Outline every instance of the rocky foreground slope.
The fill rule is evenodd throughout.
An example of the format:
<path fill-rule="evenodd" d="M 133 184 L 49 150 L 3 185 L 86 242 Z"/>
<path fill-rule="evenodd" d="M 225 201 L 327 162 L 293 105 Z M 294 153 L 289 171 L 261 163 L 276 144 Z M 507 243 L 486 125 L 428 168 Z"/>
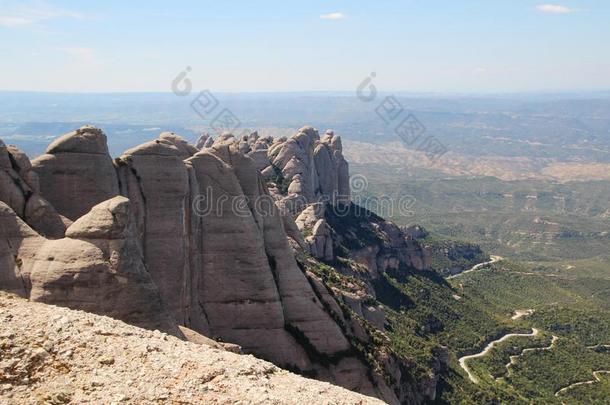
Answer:
<path fill-rule="evenodd" d="M 316 403 L 339 404 L 382 404 L 379 400 L 361 395 L 333 385 L 304 378 L 281 369 L 272 364 L 249 355 L 240 355 L 202 345 L 186 342 L 164 333 L 137 328 L 107 317 L 31 302 L 0 292 L 0 404 L 116 403 L 150 404 L 154 403 L 207 404 L 249 403 L 272 404 L 293 404 Z"/>
<path fill-rule="evenodd" d="M 147 329 L 157 329 L 185 340 L 181 326 L 216 340 L 240 345 L 245 353 L 251 353 L 284 368 L 394 403 L 417 403 L 434 398 L 437 378 L 434 373 L 418 380 L 413 377 L 411 362 L 390 350 L 385 332 L 386 316 L 375 295 L 393 289 L 385 282 L 384 273 L 427 268 L 430 258 L 426 251 L 397 227 L 350 202 L 348 165 L 342 155 L 341 139 L 330 130 L 322 138 L 314 128 L 304 127 L 291 138 L 260 137 L 255 133 L 238 140 L 228 133 L 215 140 L 203 138 L 201 151 L 174 133 L 163 133 L 156 139 L 127 151 L 114 160 L 109 156 L 106 137 L 100 129 L 86 126 L 56 139 L 43 155 L 32 161 L 14 146 L 0 145 L 0 289 L 37 301 L 107 315 Z"/>

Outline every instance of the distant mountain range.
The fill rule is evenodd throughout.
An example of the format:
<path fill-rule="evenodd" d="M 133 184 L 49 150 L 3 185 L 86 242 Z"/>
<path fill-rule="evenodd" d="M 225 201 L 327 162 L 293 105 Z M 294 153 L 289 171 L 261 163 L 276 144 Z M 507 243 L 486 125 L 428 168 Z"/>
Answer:
<path fill-rule="evenodd" d="M 0 92 L 0 135 L 5 141 L 16 144 L 30 154 L 39 154 L 52 138 L 82 124 L 103 125 L 108 135 L 110 151 L 114 154 L 150 138 L 150 132 L 173 129 L 193 142 L 201 132 L 215 132 L 210 126 L 218 111 L 225 108 L 236 117 L 240 129 L 251 128 L 273 136 L 301 127 L 306 122 L 322 130 L 331 128 L 348 140 L 377 144 L 401 141 L 391 125 L 387 124 L 376 112 L 381 101 L 393 94 L 380 94 L 374 102 L 363 102 L 353 93 L 312 92 L 292 93 L 211 93 L 219 104 L 217 110 L 202 119 L 190 106 L 197 93 L 184 97 L 163 93 L 66 94 L 59 93 Z M 610 163 L 610 92 L 494 95 L 485 96 L 412 94 L 399 92 L 393 95 L 405 111 L 413 114 L 425 127 L 425 134 L 437 138 L 450 152 L 470 156 L 524 157 L 568 161 Z"/>

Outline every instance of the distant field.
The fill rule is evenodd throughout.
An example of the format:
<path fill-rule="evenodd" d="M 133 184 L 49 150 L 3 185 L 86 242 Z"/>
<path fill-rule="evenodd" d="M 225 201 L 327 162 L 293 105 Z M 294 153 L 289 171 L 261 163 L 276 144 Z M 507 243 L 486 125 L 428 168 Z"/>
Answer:
<path fill-rule="evenodd" d="M 543 269 L 504 261 L 486 269 L 464 275 L 450 281 L 467 299 L 490 312 L 509 319 L 516 309 L 532 309 L 535 313 L 513 321 L 513 330 L 536 328 L 540 330 L 540 335 L 533 338 L 512 338 L 495 347 L 487 356 L 470 361 L 471 368 L 480 379 L 480 387 L 495 392 L 494 396 L 511 395 L 516 403 L 546 403 L 605 404 L 604 399 L 610 398 L 610 387 L 605 376 L 598 383 L 570 388 L 555 397 L 556 392 L 574 383 L 593 380 L 593 372 L 599 370 L 610 370 L 610 351 L 599 345 L 610 344 L 610 279 L 552 275 Z M 506 365 L 511 361 L 510 356 L 521 354 L 508 371 Z M 454 392 L 449 392 L 445 394 L 454 401 L 462 398 Z M 522 354 L 523 348 L 549 348 L 544 350 L 529 350 Z M 551 336 L 555 336 L 556 342 L 551 346 Z"/>
<path fill-rule="evenodd" d="M 436 169 L 375 164 L 351 165 L 352 172 L 364 175 L 368 181 L 366 190 L 355 196 L 363 200 L 373 197 L 387 196 L 395 202 L 407 194 L 417 200 L 408 216 L 394 210 L 392 220 L 404 225 L 419 224 L 432 233 L 421 242 L 430 244 L 437 252 L 448 248 L 481 245 L 485 255 L 476 255 L 476 261 L 489 254 L 504 256 L 507 260 L 448 280 L 455 293 L 424 286 L 418 278 L 408 279 L 402 288 L 411 296 L 419 296 L 428 304 L 416 310 L 403 310 L 394 317 L 399 327 L 392 333 L 398 349 L 407 352 L 425 351 L 426 346 L 412 336 L 422 333 L 431 341 L 448 346 L 453 354 L 450 371 L 442 378 L 438 403 L 490 403 L 497 401 L 514 404 L 607 404 L 610 397 L 610 377 L 592 372 L 610 369 L 610 351 L 591 347 L 610 342 L 610 181 L 559 182 L 547 180 L 527 180 L 507 181 L 492 177 L 447 176 Z M 470 361 L 471 368 L 480 380 L 478 385 L 472 384 L 456 360 L 461 356 L 480 352 L 489 342 L 509 333 L 529 332 L 532 328 L 540 329 L 540 336 L 508 339 L 485 356 Z M 449 267 L 456 263 L 471 264 L 462 256 L 451 258 L 435 255 L 434 266 Z M 549 347 L 553 335 L 557 342 L 550 350 L 528 350 L 507 370 L 510 357 L 521 354 L 523 349 Z M 515 320 L 511 319 L 516 310 L 534 310 L 532 315 Z M 428 324 L 432 331 L 414 331 L 415 325 Z"/>
<path fill-rule="evenodd" d="M 430 173 L 405 174 L 399 168 L 374 165 L 352 165 L 352 172 L 364 175 L 368 180 L 368 187 L 361 199 L 370 196 L 387 196 L 397 202 L 401 196 L 409 195 L 414 197 L 416 202 L 408 216 L 394 209 L 392 219 L 400 224 L 420 224 L 437 235 L 479 244 L 488 252 L 530 262 L 536 262 L 565 271 L 577 267 L 592 267 L 591 271 L 610 269 L 610 181 L 595 181 L 560 183 L 538 180 L 503 181 L 492 177 L 476 178 L 462 177 L 442 178 Z"/>

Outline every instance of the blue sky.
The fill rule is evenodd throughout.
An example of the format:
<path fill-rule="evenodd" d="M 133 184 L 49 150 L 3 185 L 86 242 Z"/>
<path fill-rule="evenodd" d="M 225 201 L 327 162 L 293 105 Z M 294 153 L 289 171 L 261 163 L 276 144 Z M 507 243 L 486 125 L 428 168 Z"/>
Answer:
<path fill-rule="evenodd" d="M 223 91 L 267 91 L 352 90 L 371 72 L 376 72 L 376 86 L 387 91 L 488 93 L 495 92 L 589 90 L 610 90 L 610 2 L 601 0 L 552 2 L 520 0 L 302 1 L 106 1 L 0 0 L 0 90 L 81 91 L 169 91 L 172 79 L 188 65 L 193 69 L 189 75 L 194 87 Z"/>

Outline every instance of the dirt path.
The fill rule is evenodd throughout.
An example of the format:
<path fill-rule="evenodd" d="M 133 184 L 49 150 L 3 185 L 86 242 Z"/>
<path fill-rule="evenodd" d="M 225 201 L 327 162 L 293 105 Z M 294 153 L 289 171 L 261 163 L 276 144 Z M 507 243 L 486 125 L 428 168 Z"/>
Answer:
<path fill-rule="evenodd" d="M 465 370 L 469 378 L 473 383 L 478 384 L 479 380 L 472 372 L 468 367 L 466 363 L 469 360 L 482 357 L 486 355 L 493 349 L 496 344 L 503 342 L 513 337 L 533 337 L 539 335 L 539 330 L 535 328 L 532 328 L 532 332 L 524 334 L 512 333 L 504 335 L 502 338 L 495 340 L 491 342 L 486 346 L 484 350 L 479 353 L 471 355 L 464 356 L 459 359 L 459 363 L 461 367 Z"/>
<path fill-rule="evenodd" d="M 610 370 L 597 370 L 599 371 L 594 371 L 593 374 L 594 380 L 585 381 L 581 382 L 574 383 L 562 388 L 555 393 L 555 396 L 558 397 L 562 394 L 577 386 L 584 385 L 595 384 L 593 383 L 601 382 L 601 380 L 599 376 L 601 374 L 610 374 Z"/>
<path fill-rule="evenodd" d="M 517 320 L 523 317 L 531 315 L 534 313 L 534 309 L 527 309 L 523 310 L 515 310 L 514 314 L 511 318 L 511 320 Z"/>
<path fill-rule="evenodd" d="M 590 346 L 586 346 L 587 349 L 592 349 L 603 348 L 610 349 L 610 344 L 603 344 L 601 343 L 596 345 Z"/>
<path fill-rule="evenodd" d="M 480 263 L 463 272 L 447 277 L 447 279 L 451 279 L 480 269 L 489 265 L 497 262 L 503 259 L 501 256 L 491 255 L 490 256 L 491 260 L 486 262 Z"/>

